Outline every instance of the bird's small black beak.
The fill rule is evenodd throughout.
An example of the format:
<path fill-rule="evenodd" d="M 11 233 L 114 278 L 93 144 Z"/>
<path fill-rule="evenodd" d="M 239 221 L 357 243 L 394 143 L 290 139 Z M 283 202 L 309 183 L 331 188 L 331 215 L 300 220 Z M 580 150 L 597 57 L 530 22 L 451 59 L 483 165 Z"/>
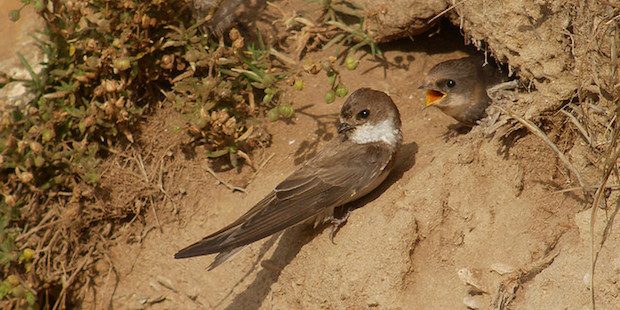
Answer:
<path fill-rule="evenodd" d="M 356 126 L 346 123 L 341 123 L 338 129 L 338 132 L 339 134 L 352 129 Z"/>

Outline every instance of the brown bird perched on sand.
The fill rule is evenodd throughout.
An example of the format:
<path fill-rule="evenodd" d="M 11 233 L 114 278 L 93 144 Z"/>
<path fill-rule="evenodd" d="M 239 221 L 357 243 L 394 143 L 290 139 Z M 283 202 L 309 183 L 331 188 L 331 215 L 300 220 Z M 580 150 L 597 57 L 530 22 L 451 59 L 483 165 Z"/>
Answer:
<path fill-rule="evenodd" d="M 316 155 L 283 181 L 270 193 L 247 212 L 231 224 L 176 253 L 174 258 L 184 258 L 219 253 L 214 262 L 208 267 L 210 271 L 245 246 L 295 225 L 312 221 L 316 224 L 333 219 L 334 208 L 355 200 L 369 193 L 384 181 L 393 167 L 396 155 L 402 143 L 400 114 L 396 106 L 388 95 L 380 91 L 363 88 L 352 93 L 341 108 L 338 135 Z"/>
<path fill-rule="evenodd" d="M 490 104 L 491 100 L 487 94 L 487 89 L 502 82 L 503 78 L 500 72 L 495 68 L 489 65 L 484 65 L 483 57 L 467 57 L 458 59 L 450 60 L 435 65 L 428 73 L 420 89 L 426 89 L 426 95 L 425 106 L 433 105 L 437 107 L 444 113 L 452 117 L 468 127 L 474 126 L 478 120 L 486 117 L 486 109 Z"/>

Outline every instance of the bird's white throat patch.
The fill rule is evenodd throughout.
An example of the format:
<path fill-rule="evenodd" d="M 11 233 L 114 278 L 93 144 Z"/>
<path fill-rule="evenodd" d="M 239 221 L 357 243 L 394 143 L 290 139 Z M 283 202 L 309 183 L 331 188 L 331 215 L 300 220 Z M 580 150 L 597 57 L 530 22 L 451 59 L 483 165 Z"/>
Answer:
<path fill-rule="evenodd" d="M 371 124 L 367 123 L 356 128 L 349 136 L 352 141 L 358 144 L 363 144 L 383 141 L 393 147 L 397 145 L 400 133 L 398 129 L 394 128 L 393 123 L 387 119 L 376 124 Z"/>

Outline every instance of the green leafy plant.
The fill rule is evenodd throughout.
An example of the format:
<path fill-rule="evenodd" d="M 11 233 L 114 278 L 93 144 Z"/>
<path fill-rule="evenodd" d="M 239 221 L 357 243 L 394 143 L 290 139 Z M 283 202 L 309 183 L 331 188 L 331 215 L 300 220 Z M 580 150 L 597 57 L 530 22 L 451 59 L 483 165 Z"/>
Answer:
<path fill-rule="evenodd" d="M 382 52 L 374 42 L 374 38 L 364 29 L 364 19 L 360 13 L 362 7 L 349 1 L 343 0 L 336 1 L 330 0 L 318 0 L 317 2 L 321 5 L 323 11 L 320 19 L 322 23 L 331 26 L 330 40 L 322 47 L 325 49 L 338 44 L 342 46 L 343 50 L 341 54 L 347 54 L 356 51 L 365 46 L 369 46 L 372 57 L 382 57 Z M 348 64 L 347 66 L 351 69 L 353 66 Z"/>
<path fill-rule="evenodd" d="M 139 123 L 162 97 L 160 88 L 168 87 L 180 70 L 174 67 L 164 68 L 166 52 L 160 39 L 168 33 L 168 26 L 185 22 L 180 16 L 184 4 L 171 1 L 135 1 L 109 2 L 92 0 L 78 3 L 64 2 L 48 6 L 46 1 L 23 1 L 24 5 L 33 5 L 47 24 L 47 29 L 35 37 L 39 48 L 47 61 L 42 72 L 36 72 L 23 56 L 18 55 L 31 78 L 25 79 L 5 78 L 3 83 L 22 82 L 29 88 L 34 97 L 26 106 L 7 108 L 0 114 L 0 276 L 5 281 L 0 284 L 0 309 L 36 308 L 36 300 L 56 300 L 57 306 L 65 303 L 66 295 L 48 296 L 52 291 L 40 292 L 42 288 L 60 285 L 61 273 L 56 268 L 75 268 L 76 261 L 65 256 L 59 247 L 46 247 L 46 242 L 51 242 L 49 232 L 62 232 L 59 242 L 66 245 L 65 249 L 76 255 L 87 255 L 91 232 L 96 234 L 98 223 L 127 210 L 113 210 L 116 206 L 92 207 L 94 191 L 99 185 L 101 159 L 115 151 L 119 145 L 132 142 Z M 42 241 L 45 251 L 37 254 L 43 259 L 32 259 L 33 252 L 27 248 L 32 239 Z M 76 211 L 71 219 L 64 210 L 73 206 Z M 19 19 L 19 9 L 10 13 L 14 20 Z M 49 224 L 33 230 L 44 218 Z M 17 232 L 29 230 L 29 234 L 20 234 L 20 238 L 15 237 Z M 19 284 L 6 280 L 20 278 Z M 73 226 L 60 225 L 68 220 Z M 53 305 L 38 305 L 45 308 Z"/>
<path fill-rule="evenodd" d="M 291 105 L 279 102 L 283 81 L 289 74 L 282 68 L 273 68 L 270 51 L 259 35 L 258 42 L 246 45 L 244 39 L 235 28 L 228 33 L 231 45 L 223 45 L 206 36 L 201 36 L 197 25 L 186 29 L 177 27 L 170 33 L 166 44 L 184 47 L 183 57 L 190 65 L 185 73 L 175 80 L 171 91 L 166 93 L 167 98 L 174 103 L 175 108 L 186 116 L 190 123 L 188 130 L 193 139 L 190 143 L 194 145 L 201 144 L 207 147 L 207 155 L 214 158 L 228 155 L 231 165 L 236 166 L 240 157 L 251 163 L 248 153 L 256 147 L 268 145 L 271 137 L 259 125 L 257 118 L 263 113 L 267 113 L 268 118 L 273 121 L 282 118 L 291 118 L 295 113 Z"/>

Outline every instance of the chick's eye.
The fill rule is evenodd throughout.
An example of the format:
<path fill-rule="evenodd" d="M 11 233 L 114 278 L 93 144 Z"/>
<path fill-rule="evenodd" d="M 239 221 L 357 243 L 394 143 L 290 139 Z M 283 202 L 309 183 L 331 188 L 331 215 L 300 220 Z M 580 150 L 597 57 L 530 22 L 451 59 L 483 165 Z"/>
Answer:
<path fill-rule="evenodd" d="M 451 88 L 455 86 L 456 84 L 457 83 L 453 80 L 447 80 L 446 83 L 447 87 Z"/>
<path fill-rule="evenodd" d="M 365 109 L 358 113 L 358 118 L 362 118 L 364 119 L 368 117 L 370 113 L 367 109 Z"/>

